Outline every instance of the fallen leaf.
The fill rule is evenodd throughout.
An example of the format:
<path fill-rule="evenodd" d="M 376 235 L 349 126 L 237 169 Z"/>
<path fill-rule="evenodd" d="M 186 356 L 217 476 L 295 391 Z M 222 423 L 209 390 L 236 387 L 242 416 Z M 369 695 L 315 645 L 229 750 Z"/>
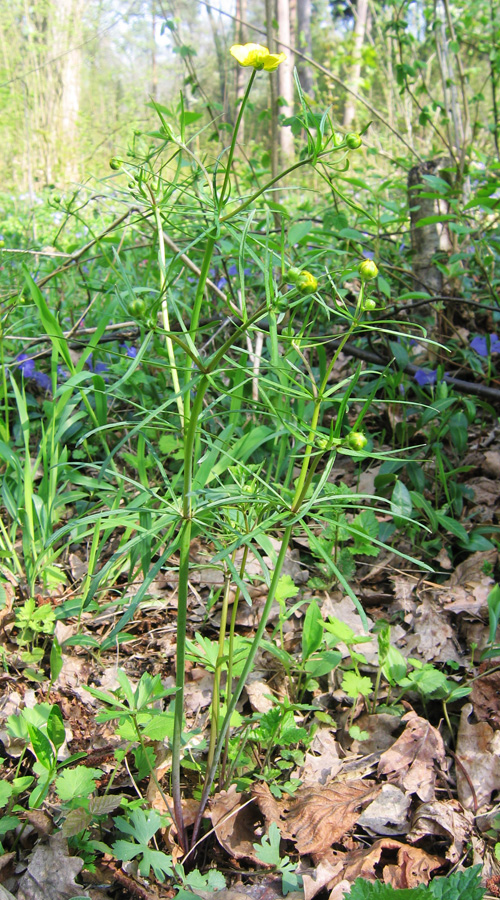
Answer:
<path fill-rule="evenodd" d="M 384 784 L 380 793 L 364 811 L 358 819 L 358 824 L 374 835 L 394 836 L 404 834 L 409 830 L 408 811 L 411 804 L 411 798 L 393 784 Z"/>
<path fill-rule="evenodd" d="M 17 895 L 17 900 L 70 900 L 74 897 L 89 896 L 86 890 L 74 880 L 80 872 L 84 863 L 81 858 L 69 856 L 67 842 L 59 833 L 49 837 L 48 843 L 39 843 L 33 853 L 27 868 L 20 880 Z"/>
<path fill-rule="evenodd" d="M 367 733 L 369 737 L 362 741 L 358 740 L 354 740 L 351 745 L 351 752 L 355 754 L 361 754 L 366 755 L 384 751 L 394 744 L 395 739 L 394 735 L 397 730 L 399 730 L 401 721 L 399 717 L 385 713 L 375 714 L 369 714 L 365 712 L 356 718 L 355 724 L 359 727 L 361 731 Z"/>
<path fill-rule="evenodd" d="M 339 755 L 340 746 L 333 732 L 327 727 L 320 728 L 316 732 L 305 756 L 303 765 L 299 772 L 299 776 L 303 783 L 325 784 L 331 781 L 340 771 L 342 767 L 342 761 Z"/>
<path fill-rule="evenodd" d="M 249 802 L 243 800 L 243 795 L 237 792 L 234 784 L 228 791 L 222 791 L 214 796 L 210 809 L 210 815 L 217 839 L 229 855 L 237 859 L 248 859 L 260 866 L 264 865 L 256 855 L 253 845 L 259 839 L 256 831 L 258 820 L 258 809 L 253 799 Z"/>
<path fill-rule="evenodd" d="M 304 893 L 304 900 L 312 900 L 320 891 L 331 883 L 339 873 L 343 872 L 344 868 L 342 860 L 339 860 L 334 863 L 327 859 L 320 862 L 315 868 L 306 870 L 302 874 Z"/>
<path fill-rule="evenodd" d="M 454 866 L 462 856 L 464 845 L 469 841 L 474 823 L 474 817 L 472 813 L 465 810 L 457 800 L 452 799 L 421 804 L 413 817 L 410 830 L 407 835 L 407 841 L 415 843 L 428 836 L 443 838 L 448 841 L 449 847 L 446 853 L 446 857 Z"/>
<path fill-rule="evenodd" d="M 403 717 L 401 721 L 406 723 L 405 730 L 390 748 L 382 754 L 378 768 L 379 776 L 386 775 L 390 782 L 411 793 L 416 793 L 422 801 L 426 802 L 434 799 L 434 789 L 436 776 L 435 765 L 442 766 L 445 760 L 445 750 L 443 740 L 439 732 L 426 720 L 412 711 Z"/>
<path fill-rule="evenodd" d="M 344 880 L 351 884 L 359 877 L 371 881 L 378 880 L 381 872 L 383 881 L 397 888 L 411 888 L 421 884 L 428 884 L 432 873 L 444 865 L 445 861 L 441 858 L 432 856 L 422 850 L 386 837 L 375 842 L 371 847 L 356 849 L 344 854 L 334 852 L 329 855 L 332 863 L 343 857 L 343 870 L 333 881 L 337 883 Z M 329 889 L 336 887 L 335 883 L 329 883 Z"/>
<path fill-rule="evenodd" d="M 473 711 L 473 705 L 469 703 L 463 706 L 457 738 L 456 756 L 458 761 L 456 768 L 457 788 L 458 797 L 464 808 L 469 809 L 474 808 L 475 812 L 490 801 L 492 792 L 500 789 L 500 731 L 494 731 L 488 723 L 483 721 L 476 724 L 470 723 L 469 719 Z M 474 790 L 472 792 L 470 782 Z"/>
<path fill-rule="evenodd" d="M 490 661 L 481 664 L 479 671 L 479 676 L 473 682 L 472 691 L 470 695 L 470 699 L 473 705 L 475 716 L 480 721 L 486 721 L 495 728 L 500 729 L 500 671 L 487 672 L 489 667 L 495 668 L 494 663 Z"/>
<path fill-rule="evenodd" d="M 340 783 L 332 783 L 325 787 L 313 787 L 301 788 L 295 795 L 285 816 L 287 830 L 293 837 L 299 854 L 313 854 L 322 856 L 333 843 L 340 842 L 355 825 L 361 809 L 368 805 L 382 789 L 371 781 L 358 779 Z"/>
<path fill-rule="evenodd" d="M 449 615 L 442 609 L 437 601 L 435 592 L 426 591 L 419 594 L 419 602 L 416 609 L 413 624 L 414 633 L 408 638 L 404 651 L 405 656 L 415 656 L 425 663 L 431 661 L 444 663 L 452 660 L 462 665 L 463 661 L 456 635 L 456 630 L 452 627 Z"/>

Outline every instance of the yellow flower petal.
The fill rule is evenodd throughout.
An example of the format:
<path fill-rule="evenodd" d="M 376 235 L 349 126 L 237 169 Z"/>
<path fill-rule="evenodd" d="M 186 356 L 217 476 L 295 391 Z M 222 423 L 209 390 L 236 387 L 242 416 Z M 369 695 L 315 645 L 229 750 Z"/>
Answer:
<path fill-rule="evenodd" d="M 236 44 L 230 48 L 230 52 L 240 65 L 246 67 L 250 66 L 257 70 L 275 71 L 281 63 L 286 57 L 284 53 L 276 54 L 270 54 L 268 48 L 259 44 L 250 43 L 243 45 Z"/>
<path fill-rule="evenodd" d="M 269 54 L 269 55 L 264 62 L 264 69 L 267 71 L 275 71 L 282 62 L 287 58 L 285 53 L 281 53 L 277 54 Z"/>

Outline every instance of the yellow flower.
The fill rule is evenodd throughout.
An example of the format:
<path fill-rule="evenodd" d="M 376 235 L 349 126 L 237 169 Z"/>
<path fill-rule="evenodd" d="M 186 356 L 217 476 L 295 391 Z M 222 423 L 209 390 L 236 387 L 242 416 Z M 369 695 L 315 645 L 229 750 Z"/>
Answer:
<path fill-rule="evenodd" d="M 240 65 L 246 67 L 250 66 L 257 70 L 275 71 L 278 67 L 286 58 L 286 54 L 282 53 L 276 54 L 271 54 L 267 47 L 258 44 L 250 43 L 243 45 L 236 44 L 230 48 L 230 52 Z"/>

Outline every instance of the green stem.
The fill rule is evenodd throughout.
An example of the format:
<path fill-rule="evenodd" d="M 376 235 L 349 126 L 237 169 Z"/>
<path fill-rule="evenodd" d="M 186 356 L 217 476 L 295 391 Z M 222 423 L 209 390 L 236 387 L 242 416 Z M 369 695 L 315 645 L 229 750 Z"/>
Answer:
<path fill-rule="evenodd" d="M 241 674 L 228 706 L 220 731 L 212 766 L 207 771 L 204 789 L 200 801 L 199 811 L 194 825 L 192 843 L 196 842 L 203 814 L 215 776 L 218 763 L 230 725 L 231 719 L 253 665 L 267 622 L 275 595 L 292 532 L 293 525 L 288 525 L 284 532 L 278 557 L 265 605 L 253 640 Z"/>
<path fill-rule="evenodd" d="M 234 154 L 239 128 L 247 101 L 255 79 L 257 70 L 253 69 L 242 100 L 233 131 L 225 173 L 225 175 L 219 201 L 219 212 L 223 207 L 228 186 Z"/>
<path fill-rule="evenodd" d="M 166 291 L 167 278 L 166 273 L 166 267 L 165 244 L 163 238 L 163 233 L 160 210 L 153 193 L 150 188 L 150 191 L 157 228 L 158 240 L 158 247 L 160 274 L 160 289 L 162 318 L 164 331 L 166 332 L 165 339 L 169 361 L 171 367 L 172 381 L 176 395 L 176 401 L 180 419 L 181 427 L 184 422 L 184 409 L 174 352 L 173 344 L 169 335 L 170 329 L 168 306 Z"/>
<path fill-rule="evenodd" d="M 177 628 L 176 667 L 176 692 L 174 706 L 174 726 L 172 742 L 172 791 L 175 819 L 181 845 L 186 850 L 187 846 L 181 799 L 181 782 L 180 765 L 184 702 L 185 662 L 189 567 L 189 557 L 192 528 L 192 476 L 194 464 L 194 447 L 198 422 L 209 381 L 207 377 L 203 375 L 197 390 L 186 434 L 184 453 L 184 476 L 182 517 L 183 521 L 180 545 Z"/>
<path fill-rule="evenodd" d="M 221 669 L 223 664 L 224 652 L 224 645 L 226 630 L 230 588 L 231 582 L 231 575 L 228 570 L 225 575 L 225 581 L 220 623 L 219 628 L 219 636 L 217 657 L 214 674 L 214 684 L 212 693 L 210 739 L 207 757 L 207 769 L 209 769 L 213 763 L 220 715 L 220 697 Z M 233 553 L 233 564 L 235 555 L 235 550 Z"/>

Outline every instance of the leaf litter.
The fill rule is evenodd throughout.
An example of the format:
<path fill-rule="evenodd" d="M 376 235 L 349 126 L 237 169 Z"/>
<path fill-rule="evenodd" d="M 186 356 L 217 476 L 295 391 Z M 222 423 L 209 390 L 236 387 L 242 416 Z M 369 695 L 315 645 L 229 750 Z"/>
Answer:
<path fill-rule="evenodd" d="M 313 735 L 289 772 L 300 786 L 278 797 L 262 777 L 240 791 L 233 785 L 213 796 L 209 809 L 215 863 L 223 868 L 226 859 L 238 874 L 237 895 L 255 893 L 252 872 L 267 870 L 256 848 L 274 823 L 280 830 L 282 850 L 299 866 L 305 900 L 320 894 L 332 900 L 341 900 L 358 877 L 386 883 L 397 889 L 416 887 L 464 862 L 468 847 L 474 847 L 475 861 L 483 859 L 490 878 L 496 877 L 497 863 L 485 836 L 494 819 L 495 802 L 500 791 L 498 674 L 483 663 L 468 703 L 454 712 L 456 747 L 452 744 L 437 703 L 430 700 L 427 710 L 411 692 L 398 715 L 371 708 L 368 700 L 348 698 L 334 672 L 328 676 L 329 690 L 312 689 L 310 711 L 293 713 L 297 725 L 313 722 Z M 160 607 L 143 604 L 130 625 L 135 641 L 121 646 L 118 663 L 109 650 L 98 661 L 81 648 L 67 645 L 49 699 L 62 709 L 71 753 L 81 750 L 87 755 L 78 765 L 99 766 L 104 775 L 97 788 L 102 791 L 114 767 L 114 751 L 124 746 L 112 722 L 95 725 L 98 704 L 85 688 L 93 684 L 106 691 L 115 689 L 118 664 L 136 685 L 144 671 L 161 672 L 164 685 L 173 683 L 172 653 L 175 621 L 165 621 Z M 464 668 L 471 633 L 486 647 L 488 639 L 486 599 L 493 583 L 483 564 L 496 564 L 496 550 L 473 554 L 440 584 L 425 585 L 403 567 L 386 575 L 387 590 L 403 624 L 393 627 L 392 642 L 404 653 L 441 666 L 450 662 Z M 74 896 L 115 897 L 109 878 L 129 897 L 169 897 L 164 885 L 145 886 L 135 865 L 104 857 L 100 869 L 104 890 L 81 883 L 83 861 L 69 851 L 62 832 L 52 833 L 58 798 L 51 794 L 48 812 L 29 811 L 22 855 L 26 868 L 0 870 L 0 886 L 18 900 L 69 900 Z M 239 709 L 259 717 L 290 696 L 292 684 L 275 659 L 263 652 Z M 43 688 L 33 688 L 21 678 L 6 684 L 0 704 L 0 731 L 5 748 L 7 776 L 23 748 L 5 731 L 6 718 L 44 699 Z M 186 693 L 187 729 L 207 730 L 206 709 L 213 676 L 198 665 L 189 665 Z M 167 784 L 170 767 L 168 741 L 152 742 L 158 766 L 141 791 L 151 809 L 168 814 L 172 799 L 156 785 Z M 323 593 L 320 602 L 324 618 L 335 616 L 361 635 L 361 620 L 350 598 L 337 591 Z M 379 656 L 376 634 L 370 642 L 358 645 L 363 656 L 362 671 L 373 678 Z M 303 612 L 298 612 L 287 622 L 286 645 L 292 653 L 299 654 Z M 176 860 L 183 859 L 173 824 L 158 833 L 162 848 Z M 248 636 L 254 630 L 263 590 L 256 584 L 254 610 L 239 619 L 239 629 Z M 200 628 L 197 600 L 213 588 L 202 568 L 193 599 L 193 631 Z M 114 782 L 119 797 L 134 795 L 134 783 L 122 765 Z M 183 802 L 188 828 L 197 816 L 197 801 L 187 795 Z M 305 567 L 292 555 L 288 566 L 302 586 Z M 280 880 L 269 874 L 268 896 L 280 897 Z M 88 633 L 102 632 L 103 623 L 86 619 L 83 626 Z M 388 611 L 370 606 L 369 628 Z M 373 566 L 373 584 L 380 584 L 384 567 Z M 171 577 L 157 585 L 157 596 L 170 590 Z M 71 812 L 66 816 L 68 838 L 72 833 Z M 299 589 L 306 603 L 311 594 L 304 585 Z M 340 647 L 344 661 L 349 659 L 349 647 Z M 371 583 L 365 575 L 359 593 Z M 52 872 L 56 865 L 64 872 L 59 878 Z M 378 701 L 383 704 L 387 695 L 384 687 Z M 211 619 L 217 625 L 217 607 Z M 117 809 L 112 799 L 108 812 Z"/>

